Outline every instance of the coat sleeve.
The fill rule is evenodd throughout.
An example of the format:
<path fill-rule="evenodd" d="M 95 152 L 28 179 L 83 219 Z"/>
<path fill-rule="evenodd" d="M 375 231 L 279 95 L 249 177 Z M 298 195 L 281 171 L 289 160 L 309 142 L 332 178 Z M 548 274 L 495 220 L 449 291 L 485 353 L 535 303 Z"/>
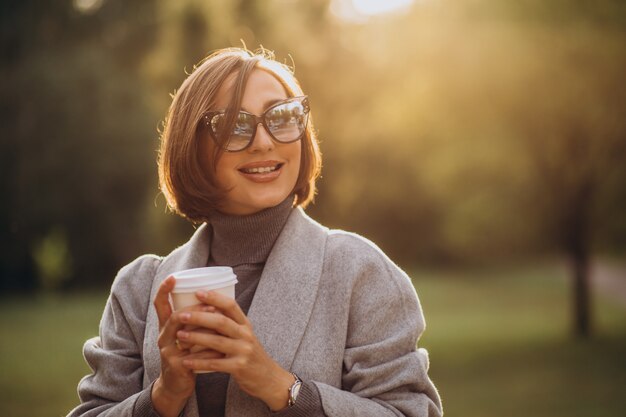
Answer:
<path fill-rule="evenodd" d="M 92 370 L 92 374 L 85 376 L 77 386 L 81 404 L 69 413 L 68 417 L 121 416 L 135 417 L 144 416 L 155 416 L 150 399 L 150 386 L 143 388 L 143 369 L 142 350 L 152 279 L 161 259 L 153 256 L 144 256 L 134 261 L 119 272 L 113 284 L 100 324 L 100 336 L 87 340 L 83 349 L 84 358 Z"/>
<path fill-rule="evenodd" d="M 317 382 L 325 414 L 330 417 L 341 416 L 378 417 L 385 416 L 434 417 L 443 415 L 440 397 L 428 374 L 429 360 L 427 350 L 417 347 L 418 340 L 425 328 L 425 321 L 417 295 L 409 277 L 372 244 L 365 241 L 356 253 L 350 254 L 342 260 L 344 265 L 351 259 L 352 264 L 359 264 L 351 290 L 346 343 L 343 360 L 342 385 L 341 389 Z"/>

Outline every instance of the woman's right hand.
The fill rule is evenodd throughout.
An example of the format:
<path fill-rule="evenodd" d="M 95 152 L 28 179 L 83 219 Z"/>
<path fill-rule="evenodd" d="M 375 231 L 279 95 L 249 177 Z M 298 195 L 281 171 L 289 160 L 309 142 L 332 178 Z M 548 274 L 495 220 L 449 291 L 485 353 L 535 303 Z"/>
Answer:
<path fill-rule="evenodd" d="M 171 276 L 162 282 L 155 297 L 154 304 L 158 316 L 160 333 L 158 341 L 161 361 L 161 372 L 153 387 L 151 396 L 154 409 L 162 417 L 177 417 L 184 407 L 188 399 L 194 392 L 197 374 L 182 365 L 183 359 L 210 359 L 223 356 L 219 353 L 209 350 L 196 353 L 190 353 L 186 346 L 176 345 L 176 333 L 184 327 L 180 320 L 180 315 L 190 311 L 209 311 L 214 308 L 206 305 L 200 304 L 173 312 L 168 296 L 175 286 L 175 279 Z"/>

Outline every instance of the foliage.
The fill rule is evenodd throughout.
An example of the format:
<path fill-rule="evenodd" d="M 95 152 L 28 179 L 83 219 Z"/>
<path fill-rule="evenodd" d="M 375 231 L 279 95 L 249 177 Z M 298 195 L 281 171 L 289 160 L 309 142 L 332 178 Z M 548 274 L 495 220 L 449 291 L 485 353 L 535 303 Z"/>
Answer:
<path fill-rule="evenodd" d="M 44 237 L 33 249 L 33 256 L 38 269 L 38 274 L 41 280 L 40 285 L 44 290 L 53 290 L 58 288 L 70 277 L 72 266 L 72 262 L 67 243 L 67 238 L 65 234 L 62 230 L 57 229 L 52 231 L 49 235 Z"/>
<path fill-rule="evenodd" d="M 417 1 L 407 13 L 373 17 L 365 23 L 346 22 L 329 12 L 330 0 L 144 1 L 106 0 L 98 8 L 82 14 L 69 2 L 15 2 L 2 4 L 1 122 L 6 128 L 0 143 L 0 250 L 0 289 L 34 288 L 39 281 L 33 248 L 56 230 L 64 230 L 73 265 L 68 286 L 110 282 L 115 270 L 139 254 L 149 252 L 166 253 L 190 235 L 190 226 L 168 214 L 156 186 L 155 162 L 159 126 L 175 89 L 197 62 L 213 49 L 244 44 L 253 49 L 261 45 L 275 50 L 280 61 L 295 62 L 296 74 L 310 97 L 324 155 L 324 168 L 317 203 L 308 210 L 325 224 L 357 231 L 373 239 L 396 260 L 406 264 L 488 263 L 577 251 L 623 255 L 626 250 L 626 122 L 626 90 L 621 86 L 626 59 L 625 36 L 626 7 L 616 0 L 588 1 Z"/>

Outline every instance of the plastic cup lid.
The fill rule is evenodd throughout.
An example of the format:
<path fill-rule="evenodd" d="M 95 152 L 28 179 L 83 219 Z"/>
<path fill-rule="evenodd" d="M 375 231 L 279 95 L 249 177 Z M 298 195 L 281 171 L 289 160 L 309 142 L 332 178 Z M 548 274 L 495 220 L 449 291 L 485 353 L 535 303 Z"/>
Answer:
<path fill-rule="evenodd" d="M 176 293 L 193 291 L 201 289 L 216 289 L 225 287 L 236 284 L 238 282 L 234 273 L 231 267 L 203 267 L 179 271 L 172 274 L 176 278 L 176 283 L 172 292 Z"/>

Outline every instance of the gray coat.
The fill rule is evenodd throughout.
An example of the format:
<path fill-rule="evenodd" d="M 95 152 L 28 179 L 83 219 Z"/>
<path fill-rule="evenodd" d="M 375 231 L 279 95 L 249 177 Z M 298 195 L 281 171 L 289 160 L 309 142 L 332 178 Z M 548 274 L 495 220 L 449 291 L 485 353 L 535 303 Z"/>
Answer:
<path fill-rule="evenodd" d="M 437 391 L 427 375 L 428 357 L 425 349 L 416 349 L 416 343 L 425 327 L 422 311 L 410 279 L 372 243 L 357 235 L 325 228 L 314 221 L 299 208 L 293 211 L 270 254 L 248 313 L 256 335 L 270 356 L 285 369 L 295 372 L 304 380 L 313 381 L 319 390 L 324 411 L 329 416 L 441 416 L 441 404 Z M 133 416 L 133 409 L 139 395 L 145 394 L 160 372 L 160 358 L 157 346 L 158 322 L 152 302 L 160 283 L 174 271 L 205 266 L 209 257 L 210 226 L 202 225 L 188 242 L 164 258 L 148 255 L 139 258 L 121 270 L 115 280 L 100 325 L 100 336 L 86 341 L 83 355 L 94 372 L 81 380 L 78 389 L 82 403 L 69 415 L 74 416 Z M 270 416 L 270 411 L 261 401 L 249 396 L 231 378 L 226 397 L 226 416 Z M 198 417 L 195 394 L 184 409 L 184 417 Z"/>

